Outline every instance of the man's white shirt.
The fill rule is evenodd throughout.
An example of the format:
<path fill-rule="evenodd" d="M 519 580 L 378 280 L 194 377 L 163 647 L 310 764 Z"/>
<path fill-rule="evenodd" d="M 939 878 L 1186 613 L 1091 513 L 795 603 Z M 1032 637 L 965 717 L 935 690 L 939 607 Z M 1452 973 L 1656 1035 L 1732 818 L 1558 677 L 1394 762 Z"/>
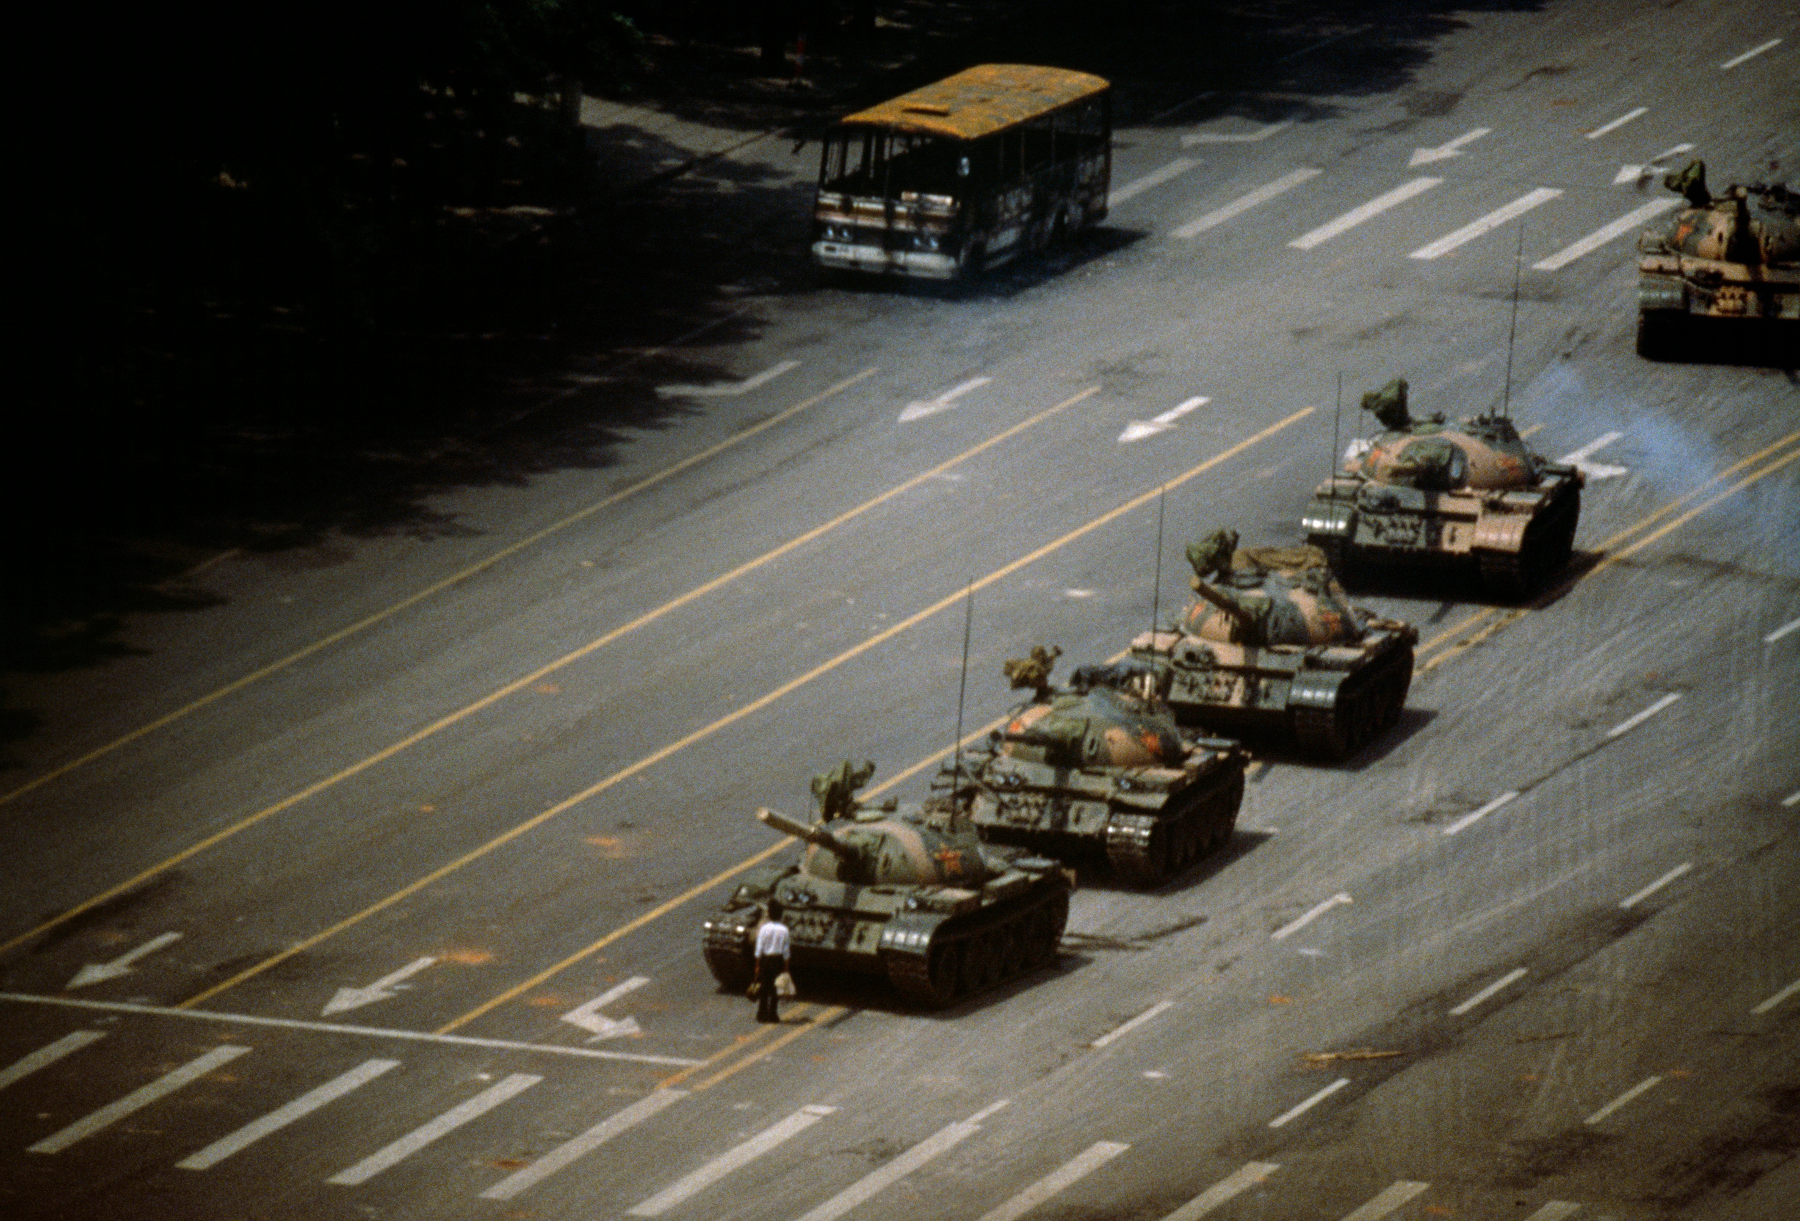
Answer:
<path fill-rule="evenodd" d="M 755 954 L 759 957 L 767 956 L 788 957 L 790 944 L 790 933 L 788 927 L 777 921 L 765 921 L 758 930 L 755 945 Z"/>

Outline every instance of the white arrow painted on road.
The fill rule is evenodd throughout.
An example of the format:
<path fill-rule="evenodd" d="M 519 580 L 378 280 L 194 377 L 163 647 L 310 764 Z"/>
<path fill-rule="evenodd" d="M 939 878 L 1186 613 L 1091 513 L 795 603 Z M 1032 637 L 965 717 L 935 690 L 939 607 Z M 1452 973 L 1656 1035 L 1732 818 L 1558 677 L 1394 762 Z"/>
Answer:
<path fill-rule="evenodd" d="M 1133 422 L 1119 435 L 1118 442 L 1124 443 L 1140 440 L 1170 429 L 1180 417 L 1208 402 L 1207 397 L 1194 397 L 1169 410 L 1154 417 L 1150 420 Z"/>
<path fill-rule="evenodd" d="M 616 1019 L 608 1018 L 598 1012 L 601 1008 L 650 982 L 647 977 L 635 976 L 617 985 L 610 990 L 561 1016 L 560 1020 L 574 1024 L 590 1032 L 589 1042 L 639 1033 L 641 1029 L 632 1016 Z"/>
<path fill-rule="evenodd" d="M 989 377 L 976 377 L 964 382 L 934 399 L 927 402 L 915 402 L 908 405 L 898 417 L 899 422 L 908 422 L 935 414 L 948 409 L 954 405 L 954 400 L 963 395 L 992 381 Z"/>
<path fill-rule="evenodd" d="M 1680 143 L 1657 155 L 1642 165 L 1622 165 L 1613 181 L 1613 185 L 1620 185 L 1646 178 L 1660 168 L 1662 162 L 1681 153 L 1692 151 L 1696 147 L 1691 143 Z"/>
<path fill-rule="evenodd" d="M 799 366 L 799 361 L 789 360 L 781 362 L 762 372 L 742 381 L 694 385 L 677 384 L 656 387 L 656 393 L 662 397 L 713 397 L 742 395 Z"/>
<path fill-rule="evenodd" d="M 169 932 L 156 937 L 108 963 L 84 965 L 64 988 L 71 990 L 123 976 L 132 972 L 134 962 L 171 944 L 182 937 L 181 932 Z"/>
<path fill-rule="evenodd" d="M 1435 148 L 1416 148 L 1408 163 L 1409 168 L 1455 157 L 1461 155 L 1462 147 L 1479 139 L 1491 132 L 1491 128 L 1476 128 Z"/>
<path fill-rule="evenodd" d="M 1606 433 L 1584 446 L 1558 459 L 1559 463 L 1577 466 L 1590 481 L 1628 474 L 1629 468 L 1595 463 L 1588 461 L 1592 454 L 1618 440 L 1623 434 L 1615 431 Z"/>
<path fill-rule="evenodd" d="M 342 988 L 337 991 L 333 998 L 323 1009 L 322 1015 L 327 1016 L 395 997 L 398 993 L 397 987 L 401 982 L 434 964 L 437 960 L 433 957 L 428 956 L 417 959 L 409 965 L 378 980 L 366 987 L 354 989 Z"/>
<path fill-rule="evenodd" d="M 1288 120 L 1265 125 L 1253 132 L 1245 134 L 1228 134 L 1200 133 L 1184 135 L 1180 142 L 1184 148 L 1207 144 L 1234 144 L 1260 142 L 1292 126 L 1294 120 Z"/>

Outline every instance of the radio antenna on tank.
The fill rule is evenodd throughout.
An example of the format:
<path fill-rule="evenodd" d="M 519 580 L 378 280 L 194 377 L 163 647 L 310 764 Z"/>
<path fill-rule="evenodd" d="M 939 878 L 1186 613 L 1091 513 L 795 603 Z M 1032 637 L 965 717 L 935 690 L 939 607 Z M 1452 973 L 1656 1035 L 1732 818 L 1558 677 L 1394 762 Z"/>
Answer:
<path fill-rule="evenodd" d="M 1522 250 L 1524 223 L 1521 221 L 1518 231 L 1515 258 L 1515 273 L 1512 293 L 1511 312 L 1501 414 L 1503 418 L 1509 418 L 1510 386 L 1516 330 L 1522 261 Z"/>
<path fill-rule="evenodd" d="M 953 766 L 953 783 L 950 796 L 953 813 L 960 790 L 960 769 L 964 706 L 967 671 L 972 623 L 972 601 L 973 589 L 972 580 L 968 583 L 965 604 L 965 628 L 962 646 L 961 669 L 955 735 L 952 744 Z"/>
<path fill-rule="evenodd" d="M 1336 397 L 1334 405 L 1334 413 L 1332 447 L 1328 464 L 1328 481 L 1335 481 L 1339 456 L 1339 437 L 1342 397 L 1343 372 L 1338 370 L 1336 382 Z M 1335 489 L 1331 494 L 1335 496 Z"/>
<path fill-rule="evenodd" d="M 1167 485 L 1163 484 L 1159 488 L 1157 541 L 1154 565 L 1153 600 L 1150 628 L 1153 639 L 1158 629 L 1158 623 L 1160 607 L 1160 576 L 1164 546 L 1164 523 Z"/>

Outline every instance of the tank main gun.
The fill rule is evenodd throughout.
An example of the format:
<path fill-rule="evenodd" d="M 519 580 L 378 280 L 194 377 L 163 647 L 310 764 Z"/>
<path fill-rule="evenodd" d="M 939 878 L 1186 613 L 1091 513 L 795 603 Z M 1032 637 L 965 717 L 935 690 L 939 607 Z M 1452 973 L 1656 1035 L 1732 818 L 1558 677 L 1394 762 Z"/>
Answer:
<path fill-rule="evenodd" d="M 848 863 L 858 861 L 862 855 L 857 848 L 842 842 L 822 828 L 801 823 L 765 807 L 756 811 L 756 818 L 772 829 L 827 851 Z"/>

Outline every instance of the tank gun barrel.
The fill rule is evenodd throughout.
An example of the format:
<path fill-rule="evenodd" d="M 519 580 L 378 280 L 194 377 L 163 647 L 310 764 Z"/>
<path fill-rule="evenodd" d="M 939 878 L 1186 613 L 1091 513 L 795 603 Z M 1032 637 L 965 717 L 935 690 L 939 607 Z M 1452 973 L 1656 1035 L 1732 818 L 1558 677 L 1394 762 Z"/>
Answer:
<path fill-rule="evenodd" d="M 1203 579 L 1195 578 L 1191 583 L 1196 593 L 1224 613 L 1239 627 L 1247 630 L 1253 628 L 1256 622 L 1255 617 L 1235 600 L 1225 593 L 1215 588 Z"/>
<path fill-rule="evenodd" d="M 845 860 L 853 860 L 859 855 L 856 849 L 839 841 L 832 835 L 818 827 L 804 824 L 765 807 L 756 811 L 756 818 L 772 829 L 824 849 Z"/>

